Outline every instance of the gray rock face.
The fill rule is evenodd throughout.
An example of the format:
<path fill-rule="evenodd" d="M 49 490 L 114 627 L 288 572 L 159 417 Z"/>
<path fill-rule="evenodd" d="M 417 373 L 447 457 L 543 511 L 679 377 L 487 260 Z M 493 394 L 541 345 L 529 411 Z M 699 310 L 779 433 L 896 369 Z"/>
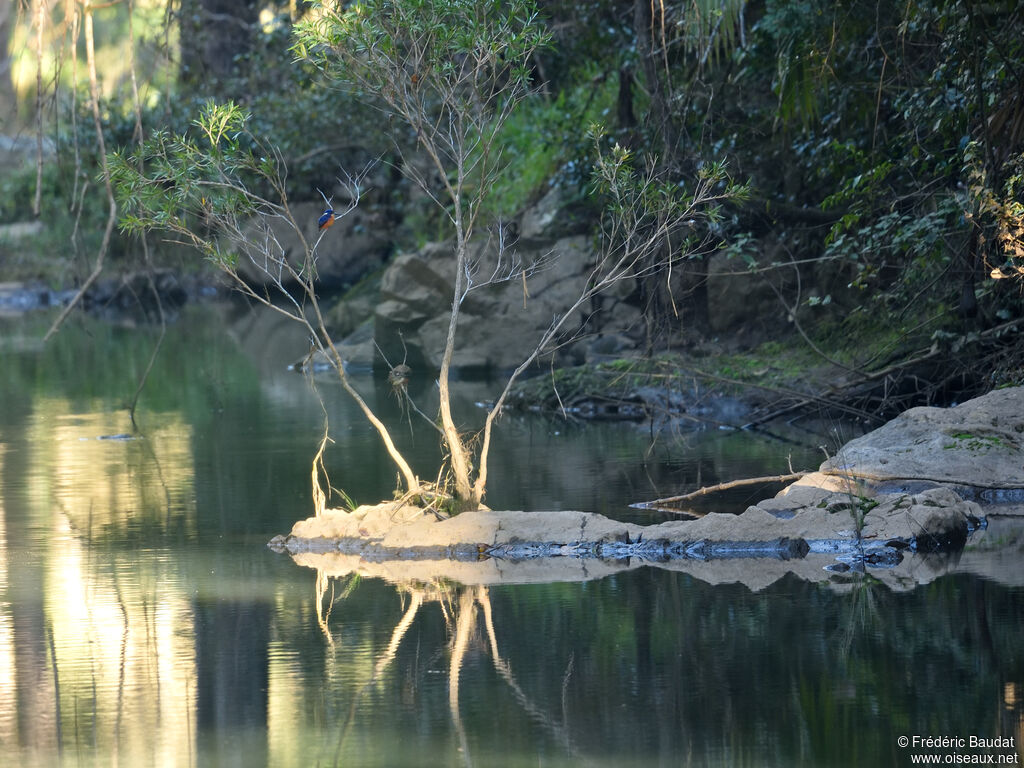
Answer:
<path fill-rule="evenodd" d="M 554 188 L 519 216 L 517 241 L 507 247 L 524 265 L 536 267 L 525 282 L 517 279 L 476 289 L 464 300 L 453 365 L 457 368 L 489 368 L 506 371 L 518 365 L 533 349 L 540 334 L 578 296 L 596 260 L 592 230 L 594 222 Z M 415 367 L 437 368 L 448 330 L 454 272 L 454 249 L 452 243 L 430 243 L 416 252 L 399 255 L 388 264 L 381 285 L 379 301 L 372 315 L 373 339 L 389 360 L 406 360 Z M 558 349 L 558 365 L 571 365 L 630 355 L 643 338 L 644 327 L 635 280 L 624 278 L 566 322 L 569 332 L 583 331 L 576 342 Z M 766 281 L 752 278 L 738 261 L 716 254 L 708 258 L 708 321 L 715 333 L 743 333 L 749 337 L 767 336 L 777 324 L 787 322 L 787 311 Z M 480 233 L 471 246 L 480 264 L 472 278 L 481 284 L 492 278 L 495 244 L 490 234 Z M 346 339 L 342 343 L 351 362 L 359 366 L 374 364 L 375 347 Z M 784 258 L 782 253 L 769 250 L 761 259 L 768 264 Z M 795 277 L 784 271 L 782 279 L 795 281 Z"/>
<path fill-rule="evenodd" d="M 469 292 L 462 305 L 453 364 L 456 368 L 491 368 L 504 371 L 516 367 L 532 352 L 548 325 L 578 298 L 586 283 L 593 258 L 588 237 L 573 237 L 514 246 L 512 256 L 531 270 L 525 281 L 519 278 L 485 284 L 492 276 L 508 269 L 508 263 L 499 264 L 493 242 L 474 243 L 472 257 L 478 266 L 471 278 L 480 286 Z M 380 300 L 374 312 L 374 339 L 389 359 L 402 360 L 407 354 L 429 367 L 439 368 L 448 331 L 455 266 L 454 250 L 451 243 L 434 243 L 415 253 L 397 256 L 386 271 L 381 281 Z M 602 316 L 589 305 L 566 319 L 565 329 L 574 333 L 588 319 L 588 331 L 600 326 Z M 616 322 L 628 319 L 630 310 L 615 309 Z M 617 302 L 613 296 L 605 300 L 608 306 Z"/>
<path fill-rule="evenodd" d="M 1009 388 L 995 391 L 951 408 L 922 407 L 910 409 L 883 426 L 847 444 L 832 458 L 821 465 L 820 471 L 830 475 L 856 477 L 878 482 L 910 479 L 990 489 L 1024 489 L 1024 388 Z"/>
<path fill-rule="evenodd" d="M 743 328 L 746 332 L 767 336 L 787 321 L 785 309 L 767 281 L 760 279 L 752 279 L 740 259 L 730 259 L 721 254 L 715 254 L 709 259 L 707 284 L 710 328 L 714 334 L 729 334 Z M 763 260 L 769 264 L 775 255 L 770 253 Z"/>
<path fill-rule="evenodd" d="M 938 487 L 926 489 L 917 494 L 897 493 L 876 494 L 852 481 L 845 483 L 825 474 L 811 473 L 783 490 L 774 498 L 765 500 L 748 509 L 745 514 L 758 510 L 787 521 L 790 534 L 805 539 L 813 552 L 859 552 L 864 555 L 887 554 L 885 550 L 911 548 L 920 551 L 937 551 L 958 549 L 983 518 L 983 511 L 977 503 L 965 500 L 948 488 Z"/>

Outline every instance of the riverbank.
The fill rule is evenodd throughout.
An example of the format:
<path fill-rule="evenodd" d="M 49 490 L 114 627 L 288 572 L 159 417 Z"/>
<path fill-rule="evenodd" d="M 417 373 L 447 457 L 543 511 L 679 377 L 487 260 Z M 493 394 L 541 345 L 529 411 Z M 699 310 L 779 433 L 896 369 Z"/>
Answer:
<path fill-rule="evenodd" d="M 589 350 L 577 364 L 567 357 L 560 365 L 536 368 L 515 385 L 506 407 L 576 421 L 598 420 L 647 422 L 679 429 L 771 427 L 773 422 L 826 418 L 859 423 L 870 429 L 910 406 L 953 404 L 995 387 L 1022 383 L 1024 370 L 1013 361 L 993 369 L 986 358 L 992 354 L 992 339 L 1012 348 L 1022 326 L 1016 320 L 985 334 L 963 337 L 961 343 L 917 348 L 905 344 L 894 352 L 894 339 L 865 332 L 832 346 L 827 357 L 819 346 L 796 334 L 751 345 L 733 337 L 700 337 L 684 347 L 648 356 L 606 337 L 580 341 L 577 346 Z M 189 272 L 167 268 L 148 271 L 128 271 L 97 281 L 80 300 L 83 310 L 117 321 L 159 322 L 161 309 L 168 320 L 187 303 L 231 298 L 236 295 L 221 274 L 207 269 Z M 327 322 L 343 356 L 357 367 L 382 368 L 375 321 L 381 295 L 381 273 L 376 273 L 346 291 L 324 295 Z M 55 289 L 38 280 L 0 283 L 0 313 L 13 315 L 67 305 L 78 293 L 72 288 Z M 502 371 L 472 366 L 460 370 L 460 376 L 501 377 Z M 421 359 L 413 365 L 413 376 L 433 378 L 437 374 Z M 889 365 L 863 365 L 889 349 Z M 397 359 L 416 358 L 404 349 Z M 500 336 L 485 343 L 500 343 Z"/>
<path fill-rule="evenodd" d="M 151 271 L 133 271 L 97 281 L 78 299 L 83 310 L 112 319 L 148 317 L 158 321 L 160 311 L 173 312 L 190 303 L 226 298 L 231 294 L 216 274 L 184 274 L 168 269 L 158 269 Z M 78 296 L 80 290 L 73 288 L 54 288 L 39 280 L 0 282 L 0 314 L 14 315 L 66 306 Z"/>

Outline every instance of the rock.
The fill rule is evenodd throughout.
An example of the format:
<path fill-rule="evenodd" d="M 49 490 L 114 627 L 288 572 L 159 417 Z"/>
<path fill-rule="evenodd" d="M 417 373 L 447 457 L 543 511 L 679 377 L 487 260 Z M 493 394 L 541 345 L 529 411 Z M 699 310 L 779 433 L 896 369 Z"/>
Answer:
<path fill-rule="evenodd" d="M 578 233 L 589 231 L 590 222 L 573 212 L 573 205 L 565 203 L 562 192 L 553 188 L 515 222 L 508 223 L 502 264 L 497 263 L 497 240 L 491 231 L 480 234 L 469 246 L 477 265 L 471 277 L 477 285 L 462 301 L 453 368 L 505 371 L 513 369 L 531 354 L 544 331 L 575 302 L 586 284 L 595 258 L 592 238 Z M 378 292 L 370 291 L 375 304 L 372 309 L 373 339 L 388 360 L 404 360 L 414 368 L 439 369 L 448 332 L 454 285 L 455 256 L 452 242 L 438 242 L 395 256 L 383 271 Z M 622 279 L 566 320 L 563 328 L 568 334 L 579 333 L 577 341 L 557 348 L 557 365 L 619 356 L 635 349 L 643 327 L 642 313 L 630 300 L 637 291 L 634 279 Z M 353 304 L 351 313 L 339 308 L 335 327 L 340 337 L 353 331 L 362 321 L 363 306 Z M 528 268 L 527 279 L 502 280 L 514 263 L 516 275 L 521 264 Z M 352 360 L 360 364 L 373 363 L 373 354 L 365 360 Z"/>
<path fill-rule="evenodd" d="M 13 135 L 0 134 L 0 168 L 6 169 L 30 166 L 35 160 L 38 149 L 37 141 L 35 136 Z M 45 137 L 42 141 L 42 148 L 44 157 L 51 158 L 56 154 L 56 144 L 51 138 Z"/>
<path fill-rule="evenodd" d="M 787 324 L 787 311 L 767 280 L 791 279 L 793 273 L 788 270 L 762 279 L 752 276 L 743 261 L 737 258 L 730 258 L 726 252 L 719 252 L 708 258 L 707 266 L 708 322 L 713 334 L 735 334 L 738 330 L 755 339 L 776 337 L 778 328 Z M 756 266 L 764 266 L 786 258 L 784 253 L 776 246 L 774 250 L 769 246 L 764 254 L 758 257 Z"/>
<path fill-rule="evenodd" d="M 34 237 L 42 233 L 43 229 L 43 225 L 41 221 L 27 221 L 0 225 L 0 243 L 9 244 L 15 244 L 19 241 L 27 238 Z"/>
<path fill-rule="evenodd" d="M 63 303 L 73 292 L 67 292 L 55 293 L 42 283 L 36 282 L 25 283 L 19 282 L 0 283 L 0 315 L 8 314 L 17 315 L 29 311 Z"/>
<path fill-rule="evenodd" d="M 958 563 L 961 569 L 983 576 L 986 580 L 1018 587 L 1024 587 L 1024 517 L 1019 510 L 1015 516 L 990 515 L 985 529 L 972 536 Z"/>
<path fill-rule="evenodd" d="M 535 247 L 515 249 L 514 257 L 536 269 L 527 277 L 525 288 L 521 279 L 485 285 L 468 294 L 462 305 L 453 365 L 458 368 L 510 370 L 518 365 L 531 353 L 551 321 L 573 303 L 585 286 L 591 255 L 587 238 L 573 237 Z M 410 365 L 438 369 L 448 331 L 455 263 L 451 244 L 434 243 L 415 253 L 398 256 L 385 272 L 381 282 L 380 301 L 374 313 L 374 339 L 389 359 L 400 360 L 408 356 Z M 474 278 L 482 282 L 499 269 L 491 243 L 477 243 L 472 247 L 479 266 Z M 565 328 L 571 332 L 582 326 L 584 311 L 567 319 Z"/>
<path fill-rule="evenodd" d="M 585 362 L 592 364 L 619 359 L 625 354 L 633 352 L 637 346 L 636 342 L 623 334 L 614 333 L 600 334 L 594 339 L 585 345 Z"/>
<path fill-rule="evenodd" d="M 845 476 L 877 483 L 909 480 L 986 489 L 1024 489 L 1024 388 L 1018 387 L 998 390 L 951 408 L 921 407 L 910 409 L 879 428 L 846 444 L 835 456 L 822 464 L 819 471 L 832 476 Z"/>
<path fill-rule="evenodd" d="M 341 339 L 347 337 L 372 318 L 376 307 L 379 302 L 379 291 L 380 283 L 379 279 L 368 278 L 342 296 L 325 314 L 325 318 L 332 335 L 336 339 Z"/>
<path fill-rule="evenodd" d="M 522 240 L 527 241 L 537 239 L 547 241 L 560 237 L 587 232 L 592 224 L 587 215 L 578 206 L 567 202 L 564 190 L 556 185 L 550 188 L 538 202 L 531 206 L 523 213 L 519 225 L 519 233 Z"/>
<path fill-rule="evenodd" d="M 485 585 L 590 581 L 641 568 L 651 567 L 683 573 L 709 584 L 742 584 L 753 591 L 759 591 L 786 577 L 822 584 L 843 594 L 857 588 L 860 569 L 858 565 L 840 561 L 830 554 L 809 553 L 801 558 L 742 558 L 645 560 L 637 557 L 617 559 L 550 557 L 514 560 L 495 558 L 438 559 L 416 558 L 367 559 L 361 555 L 337 551 L 296 551 L 289 554 L 297 564 L 317 571 L 322 577 L 341 578 L 355 573 L 367 578 L 379 578 L 404 587 L 437 584 Z M 991 555 L 971 559 L 932 554 L 908 554 L 897 563 L 875 562 L 871 567 L 872 579 L 894 591 L 906 591 L 931 582 L 945 574 L 958 572 L 975 573 L 999 583 L 1015 586 L 1024 585 L 1024 567 L 1017 551 L 1015 558 L 994 569 Z M 278 552 L 288 552 L 288 538 L 281 536 L 272 541 Z"/>
<path fill-rule="evenodd" d="M 548 191 L 537 205 L 531 207 L 523 214 L 520 226 L 521 236 L 525 238 L 536 238 L 549 239 L 559 230 L 559 212 L 562 206 L 562 196 L 558 187 L 553 187 Z"/>
<path fill-rule="evenodd" d="M 675 521 L 647 526 L 616 522 L 600 515 L 569 511 L 542 512 L 492 511 L 468 512 L 444 520 L 394 501 L 353 511 L 329 510 L 319 517 L 297 523 L 288 536 L 277 536 L 267 545 L 278 552 L 288 552 L 296 562 L 332 577 L 355 573 L 401 583 L 457 582 L 465 585 L 589 580 L 648 565 L 685 572 L 710 583 L 740 582 L 757 591 L 790 573 L 814 582 L 828 582 L 841 591 L 849 588 L 849 574 L 870 568 L 875 578 L 900 591 L 931 580 L 955 567 L 957 561 L 918 550 L 923 530 L 950 530 L 961 526 L 962 503 L 950 492 L 934 488 L 924 497 L 876 507 L 866 515 L 863 536 L 857 537 L 849 515 L 822 508 L 802 508 L 788 522 L 756 507 L 741 515 L 712 514 L 695 521 Z M 901 526 L 895 521 L 915 516 L 924 527 Z M 910 536 L 910 541 L 883 538 L 892 532 Z M 1010 579 L 1019 579 L 1022 569 L 1017 567 Z"/>
<path fill-rule="evenodd" d="M 373 338 L 374 332 L 373 322 L 367 320 L 335 346 L 342 358 L 351 368 L 366 369 L 372 368 L 379 357 Z"/>
<path fill-rule="evenodd" d="M 95 281 L 82 298 L 82 306 L 92 312 L 110 317 L 120 322 L 153 321 L 159 317 L 157 298 L 164 312 L 170 315 L 189 301 L 218 295 L 219 287 L 202 281 L 200 276 L 183 276 L 169 269 L 158 269 L 151 272 L 126 272 L 115 279 Z M 65 305 L 77 296 L 78 291 L 74 289 L 52 290 L 40 282 L 12 283 L 0 283 L 0 314 L 19 314 L 33 310 Z"/>
<path fill-rule="evenodd" d="M 916 496 L 894 495 L 881 499 L 828 492 L 810 505 L 803 504 L 808 492 L 789 494 L 782 503 L 751 507 L 741 515 L 712 513 L 694 521 L 674 521 L 646 526 L 614 521 L 601 515 L 572 511 L 527 512 L 515 511 L 469 511 L 441 521 L 431 513 L 396 502 L 361 507 L 354 511 L 330 510 L 295 524 L 285 545 L 290 553 L 340 551 L 375 559 L 456 557 L 476 559 L 482 556 L 516 560 L 540 557 L 575 557 L 617 559 L 636 557 L 647 560 L 745 558 L 801 558 L 809 552 L 901 559 L 900 550 L 942 551 L 961 547 L 980 516 L 977 505 L 963 500 L 947 489 L 931 489 Z"/>
<path fill-rule="evenodd" d="M 122 312 L 138 308 L 155 312 L 158 300 L 166 311 L 181 308 L 188 300 L 188 291 L 175 272 L 168 269 L 158 269 L 150 273 L 141 271 L 122 275 L 119 280 L 94 283 L 83 299 L 88 308 L 102 308 L 109 311 Z"/>

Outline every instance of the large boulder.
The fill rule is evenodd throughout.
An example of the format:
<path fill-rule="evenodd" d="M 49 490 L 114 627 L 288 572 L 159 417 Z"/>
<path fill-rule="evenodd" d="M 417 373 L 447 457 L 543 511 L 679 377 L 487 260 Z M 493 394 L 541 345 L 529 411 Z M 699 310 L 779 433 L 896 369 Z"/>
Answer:
<path fill-rule="evenodd" d="M 580 236 L 551 241 L 521 242 L 504 255 L 500 263 L 493 239 L 472 243 L 470 259 L 476 264 L 471 276 L 478 286 L 467 294 L 461 306 L 453 367 L 506 370 L 516 367 L 532 353 L 545 330 L 572 305 L 584 289 L 595 258 L 588 238 Z M 407 360 L 434 368 L 439 368 L 448 331 L 455 271 L 454 245 L 450 243 L 433 243 L 416 252 L 397 256 L 382 277 L 379 301 L 374 312 L 375 342 L 390 360 Z M 589 302 L 567 318 L 562 328 L 571 334 L 585 326 L 589 334 L 599 329 L 611 306 L 622 303 L 615 295 L 607 298 L 599 313 Z M 527 267 L 527 276 L 501 280 L 513 263 Z M 613 313 L 617 323 L 629 318 L 632 308 L 617 305 Z M 583 355 L 582 350 L 562 350 L 570 362 L 573 354 Z"/>
<path fill-rule="evenodd" d="M 892 486 L 908 481 L 943 484 L 990 491 L 984 498 L 996 501 L 1009 490 L 1024 489 L 1024 388 L 1016 387 L 994 391 L 951 408 L 919 407 L 910 409 L 879 428 L 846 444 L 836 455 L 822 464 L 820 471 L 829 475 L 854 477 Z"/>
<path fill-rule="evenodd" d="M 723 251 L 707 257 L 707 269 L 708 321 L 711 332 L 715 334 L 731 334 L 742 333 L 754 339 L 771 338 L 777 335 L 779 327 L 788 324 L 787 311 L 769 281 L 778 281 L 778 274 L 753 275 L 740 259 L 730 257 L 728 253 Z M 775 254 L 769 252 L 757 260 L 757 266 L 766 266 L 772 262 Z"/>
<path fill-rule="evenodd" d="M 951 489 L 939 487 L 925 489 L 917 493 L 873 493 L 852 483 L 838 488 L 833 477 L 813 472 L 779 493 L 775 498 L 765 500 L 749 508 L 745 514 L 759 511 L 788 522 L 789 535 L 807 540 L 810 551 L 822 552 L 841 551 L 852 541 L 865 553 L 876 549 L 883 553 L 891 541 L 910 545 L 921 551 L 952 550 L 962 547 L 969 533 L 980 524 L 983 514 L 978 504 L 963 499 Z"/>
<path fill-rule="evenodd" d="M 555 239 L 572 235 L 583 234 L 593 230 L 593 211 L 588 208 L 585 201 L 571 199 L 563 187 L 556 184 L 550 187 L 540 199 L 524 210 L 518 224 L 520 238 L 523 243 L 535 240 L 549 242 Z"/>

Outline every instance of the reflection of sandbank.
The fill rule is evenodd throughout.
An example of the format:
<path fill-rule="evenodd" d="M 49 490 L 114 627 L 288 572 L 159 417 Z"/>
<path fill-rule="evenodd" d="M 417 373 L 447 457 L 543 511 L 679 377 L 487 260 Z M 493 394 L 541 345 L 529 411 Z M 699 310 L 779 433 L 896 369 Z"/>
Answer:
<path fill-rule="evenodd" d="M 686 573 L 709 584 L 742 583 L 753 591 L 760 591 L 790 573 L 809 582 L 828 582 L 840 592 L 859 577 L 851 573 L 837 574 L 827 569 L 836 559 L 829 554 L 811 553 L 797 561 L 762 558 L 726 559 L 709 561 L 677 560 L 653 562 L 640 559 L 616 560 L 557 558 L 511 561 L 488 558 L 475 562 L 448 560 L 365 560 L 360 555 L 335 552 L 304 552 L 291 555 L 297 564 L 317 570 L 327 577 L 342 577 L 355 574 L 368 578 L 380 578 L 394 584 L 448 582 L 466 585 L 488 585 L 524 583 L 582 582 L 648 566 Z M 869 575 L 895 591 L 904 591 L 930 582 L 947 573 L 971 572 L 1013 585 L 1024 585 L 1024 568 L 1018 548 L 1012 557 L 1005 557 L 1005 567 L 993 573 L 986 555 L 914 554 L 907 556 L 895 567 L 869 569 Z"/>
<path fill-rule="evenodd" d="M 271 546 L 290 553 L 297 563 L 320 570 L 327 577 L 356 573 L 395 582 L 427 583 L 441 579 L 468 585 L 589 580 L 647 565 L 684 572 L 710 583 L 740 582 L 757 591 L 790 573 L 809 581 L 828 581 L 841 588 L 864 571 L 896 590 L 910 589 L 946 573 L 968 571 L 1010 584 L 1024 583 L 1024 564 L 1019 556 L 1024 520 L 993 517 L 993 528 L 972 534 L 966 551 L 952 545 L 946 553 L 923 553 L 922 534 L 956 544 L 953 527 L 967 526 L 963 504 L 941 506 L 942 489 L 878 505 L 865 513 L 859 538 L 848 514 L 823 508 L 798 510 L 790 519 L 781 519 L 757 508 L 740 515 L 711 514 L 694 521 L 675 521 L 649 526 L 622 523 L 597 515 L 578 512 L 468 512 L 443 521 L 396 503 L 361 508 L 350 513 L 334 509 L 296 524 L 289 537 L 277 537 Z M 1013 548 L 1013 556 L 998 556 L 1002 546 Z"/>

